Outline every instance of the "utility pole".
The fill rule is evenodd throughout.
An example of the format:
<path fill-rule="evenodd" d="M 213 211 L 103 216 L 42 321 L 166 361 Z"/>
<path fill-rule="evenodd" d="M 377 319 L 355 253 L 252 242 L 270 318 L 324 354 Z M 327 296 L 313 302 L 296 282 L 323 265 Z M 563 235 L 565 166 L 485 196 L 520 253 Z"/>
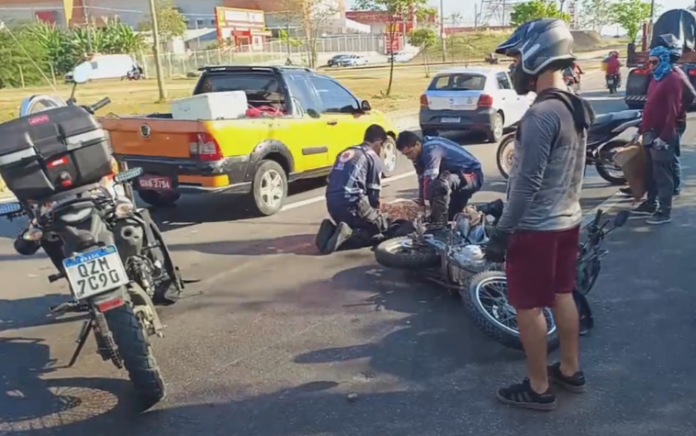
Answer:
<path fill-rule="evenodd" d="M 91 18 L 89 14 L 89 5 L 86 4 L 86 0 L 83 4 L 84 9 L 83 13 L 85 20 L 86 24 L 88 49 L 90 57 L 94 53 L 92 39 L 92 31 L 91 27 L 92 25 Z"/>
<path fill-rule="evenodd" d="M 156 4 L 156 0 L 149 0 L 151 16 L 151 22 L 153 41 L 153 53 L 155 61 L 156 72 L 159 95 L 159 100 L 163 101 L 167 99 L 167 92 L 163 78 L 161 61 L 160 58 L 160 45 Z"/>
<path fill-rule="evenodd" d="M 440 0 L 440 29 L 441 41 L 442 57 L 442 61 L 446 63 L 446 37 L 444 29 L 445 29 L 444 24 L 444 0 Z"/>

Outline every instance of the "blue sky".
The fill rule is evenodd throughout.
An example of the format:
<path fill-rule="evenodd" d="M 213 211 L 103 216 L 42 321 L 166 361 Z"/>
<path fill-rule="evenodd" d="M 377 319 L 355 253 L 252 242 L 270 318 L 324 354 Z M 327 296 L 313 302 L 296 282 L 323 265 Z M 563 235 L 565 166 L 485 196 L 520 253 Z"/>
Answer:
<path fill-rule="evenodd" d="M 470 0 L 443 0 L 444 6 L 444 15 L 447 16 L 459 11 L 463 18 L 463 25 L 474 25 L 474 10 L 473 6 L 474 2 Z M 662 4 L 661 11 L 663 11 L 678 8 L 684 8 L 694 4 L 694 0 L 656 0 L 656 3 Z M 430 0 L 430 4 L 434 7 L 439 8 L 439 1 L 435 0 Z M 346 0 L 346 5 L 349 9 L 353 6 L 354 0 Z M 480 0 L 475 0 L 479 4 L 480 6 Z M 566 0 L 566 4 L 569 2 Z"/>

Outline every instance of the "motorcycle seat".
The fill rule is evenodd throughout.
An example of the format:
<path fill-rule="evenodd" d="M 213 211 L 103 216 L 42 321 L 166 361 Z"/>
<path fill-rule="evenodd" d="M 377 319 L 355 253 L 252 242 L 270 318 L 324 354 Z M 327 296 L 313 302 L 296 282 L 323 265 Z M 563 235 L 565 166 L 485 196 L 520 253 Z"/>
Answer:
<path fill-rule="evenodd" d="M 594 125 L 601 125 L 608 124 L 619 121 L 626 121 L 639 118 L 642 116 L 642 112 L 638 110 L 626 110 L 622 111 L 605 114 L 597 115 L 595 119 Z"/>

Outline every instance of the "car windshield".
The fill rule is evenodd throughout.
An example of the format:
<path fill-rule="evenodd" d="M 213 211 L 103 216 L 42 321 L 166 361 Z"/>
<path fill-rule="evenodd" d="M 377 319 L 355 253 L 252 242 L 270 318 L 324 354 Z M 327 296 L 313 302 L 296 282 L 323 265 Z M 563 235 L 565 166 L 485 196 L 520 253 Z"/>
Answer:
<path fill-rule="evenodd" d="M 456 73 L 450 74 L 441 75 L 433 79 L 428 89 L 431 90 L 440 90 L 444 91 L 448 90 L 465 91 L 480 91 L 484 89 L 486 80 L 486 77 L 482 75 L 469 73 Z"/>

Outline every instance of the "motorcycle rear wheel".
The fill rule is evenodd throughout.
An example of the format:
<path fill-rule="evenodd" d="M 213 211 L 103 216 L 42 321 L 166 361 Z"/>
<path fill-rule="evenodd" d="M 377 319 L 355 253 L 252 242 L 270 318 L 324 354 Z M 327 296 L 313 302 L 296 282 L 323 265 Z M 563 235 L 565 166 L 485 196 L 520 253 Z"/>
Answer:
<path fill-rule="evenodd" d="M 507 297 L 507 278 L 504 271 L 485 271 L 472 277 L 466 287 L 460 291 L 462 302 L 472 321 L 485 335 L 506 347 L 522 351 L 523 347 L 516 321 L 516 311 L 510 304 Z M 544 313 L 547 323 L 547 350 L 552 351 L 559 346 L 559 339 L 557 329 L 553 315 L 549 308 L 544 308 Z"/>
<path fill-rule="evenodd" d="M 437 267 L 440 263 L 440 256 L 438 252 L 431 247 L 415 244 L 412 237 L 408 236 L 403 236 L 385 240 L 374 248 L 374 253 L 377 263 L 387 268 L 409 270 Z"/>
<path fill-rule="evenodd" d="M 621 170 L 617 167 L 612 168 L 604 163 L 612 159 L 608 155 L 613 153 L 617 149 L 627 145 L 629 141 L 623 140 L 613 140 L 604 145 L 601 150 L 600 155 L 595 163 L 595 168 L 599 176 L 613 185 L 622 186 L 628 182 L 624 176 L 618 176 L 612 172 L 620 172 Z"/>
<path fill-rule="evenodd" d="M 104 312 L 108 327 L 111 332 L 121 358 L 136 392 L 142 410 L 148 410 L 165 397 L 165 385 L 160 371 L 145 333 L 131 306 L 128 303 L 120 307 Z"/>

